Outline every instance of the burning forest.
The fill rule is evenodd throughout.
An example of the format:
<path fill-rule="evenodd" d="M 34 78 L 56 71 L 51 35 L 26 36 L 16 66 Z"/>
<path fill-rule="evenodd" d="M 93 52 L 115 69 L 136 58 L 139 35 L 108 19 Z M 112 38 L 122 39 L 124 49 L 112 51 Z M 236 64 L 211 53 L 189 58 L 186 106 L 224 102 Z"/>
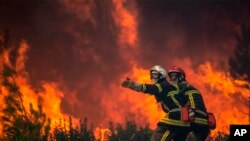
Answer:
<path fill-rule="evenodd" d="M 20 138 L 30 134 L 39 138 L 34 138 L 30 140 L 73 140 L 73 134 L 80 140 L 100 141 L 137 140 L 148 140 L 157 123 L 165 114 L 153 96 L 133 92 L 121 87 L 121 82 L 128 77 L 142 83 L 150 83 L 150 77 L 149 70 L 155 65 L 161 65 L 167 69 L 174 65 L 181 66 L 186 73 L 187 81 L 196 87 L 201 92 L 208 111 L 214 113 L 217 123 L 216 129 L 212 130 L 211 137 L 215 138 L 219 135 L 229 135 L 229 126 L 235 124 L 250 124 L 250 40 L 250 4 L 243 2 L 192 2 L 156 1 L 138 0 L 134 1 L 124 0 L 105 0 L 101 1 L 83 0 L 24 1 L 0 1 L 0 70 L 1 74 L 0 97 L 0 140 L 6 140 L 11 136 L 15 136 L 16 131 L 20 131 Z M 21 128 L 13 130 L 13 127 Z M 129 136 L 128 140 L 125 136 Z"/>

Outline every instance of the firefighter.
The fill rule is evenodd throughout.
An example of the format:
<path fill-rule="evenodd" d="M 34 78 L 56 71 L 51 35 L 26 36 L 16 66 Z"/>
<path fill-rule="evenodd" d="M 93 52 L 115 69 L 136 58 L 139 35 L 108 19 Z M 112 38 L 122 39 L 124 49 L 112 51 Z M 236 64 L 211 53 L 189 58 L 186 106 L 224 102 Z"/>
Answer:
<path fill-rule="evenodd" d="M 190 124 L 189 122 L 185 122 L 181 120 L 181 107 L 186 104 L 188 100 L 184 94 L 179 94 L 179 91 L 166 80 L 166 70 L 161 67 L 162 66 L 156 65 L 150 71 L 150 79 L 151 77 L 152 84 L 145 84 L 137 83 L 129 79 L 126 80 L 122 82 L 122 86 L 126 88 L 128 88 L 138 92 L 146 93 L 147 94 L 154 95 L 157 101 L 161 103 L 162 105 L 163 110 L 166 112 L 166 116 L 160 120 L 157 124 L 157 127 L 154 132 L 152 136 L 150 141 L 171 141 L 172 139 L 175 141 L 184 141 L 189 131 Z"/>
<path fill-rule="evenodd" d="M 209 134 L 210 134 L 210 130 L 208 124 L 208 116 L 207 111 L 203 98 L 201 94 L 196 88 L 191 85 L 186 81 L 186 77 L 185 73 L 180 67 L 174 66 L 169 69 L 168 74 L 171 84 L 175 86 L 176 88 L 180 90 L 180 92 L 185 93 L 185 94 L 188 99 L 188 104 L 191 108 L 190 116 L 191 120 L 190 122 L 191 124 L 191 129 L 194 133 L 197 139 L 203 141 L 205 141 Z"/>

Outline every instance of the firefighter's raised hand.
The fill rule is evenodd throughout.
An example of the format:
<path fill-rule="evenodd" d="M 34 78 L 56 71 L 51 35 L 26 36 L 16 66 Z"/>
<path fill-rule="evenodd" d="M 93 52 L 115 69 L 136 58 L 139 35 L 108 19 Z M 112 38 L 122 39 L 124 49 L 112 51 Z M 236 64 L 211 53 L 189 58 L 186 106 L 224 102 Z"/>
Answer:
<path fill-rule="evenodd" d="M 131 80 L 129 79 L 131 78 L 128 78 L 122 82 L 121 86 L 127 88 L 131 88 L 131 86 L 132 86 L 134 82 Z"/>
<path fill-rule="evenodd" d="M 138 92 L 142 91 L 142 84 L 137 83 L 133 81 L 129 78 L 128 78 L 122 82 L 122 87 L 128 88 Z"/>

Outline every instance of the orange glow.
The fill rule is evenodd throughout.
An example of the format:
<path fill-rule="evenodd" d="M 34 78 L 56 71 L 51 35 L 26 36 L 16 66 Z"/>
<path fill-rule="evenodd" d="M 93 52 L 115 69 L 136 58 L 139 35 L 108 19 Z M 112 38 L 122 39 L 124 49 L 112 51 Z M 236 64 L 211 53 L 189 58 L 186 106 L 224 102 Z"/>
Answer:
<path fill-rule="evenodd" d="M 183 59 L 181 65 L 186 72 L 187 76 L 187 80 L 201 92 L 207 108 L 208 112 L 211 112 L 215 114 L 217 122 L 217 128 L 212 131 L 212 136 L 219 131 L 229 134 L 229 124 L 249 124 L 249 100 L 248 102 L 250 96 L 249 83 L 241 80 L 235 80 L 231 78 L 228 74 L 224 72 L 219 70 L 215 70 L 212 65 L 208 62 L 200 65 L 196 71 L 191 68 L 191 61 L 188 59 Z M 135 120 L 141 125 L 144 125 L 149 122 L 152 129 L 156 127 L 156 123 L 165 115 L 160 106 L 156 104 L 154 97 L 148 95 L 140 94 L 133 92 L 127 89 L 125 93 L 129 93 L 126 98 L 132 103 L 129 110 L 133 111 L 137 115 Z M 148 70 L 144 69 L 133 67 L 132 72 L 133 70 L 131 79 L 143 83 L 150 83 Z M 248 87 L 241 87 L 242 85 L 249 86 Z M 141 120 L 142 117 L 145 120 Z"/>
<path fill-rule="evenodd" d="M 201 92 L 206 105 L 208 111 L 214 113 L 216 117 L 217 123 L 217 129 L 213 130 L 212 135 L 214 135 L 217 131 L 221 131 L 225 133 L 229 133 L 229 124 L 249 124 L 248 118 L 249 112 L 249 102 L 250 92 L 249 87 L 240 87 L 243 85 L 249 85 L 249 83 L 244 81 L 236 80 L 232 79 L 228 74 L 229 73 L 218 69 L 213 68 L 212 63 L 208 62 L 201 64 L 198 68 L 194 70 L 191 66 L 192 66 L 191 60 L 186 58 L 182 60 L 175 60 L 176 64 L 183 68 L 187 75 L 187 81 L 197 88 Z"/>
<path fill-rule="evenodd" d="M 130 91 L 132 90 L 121 88 L 123 89 L 118 89 L 121 93 L 119 97 L 122 101 L 127 101 L 129 104 L 128 109 L 130 113 L 133 113 L 133 116 L 135 120 L 139 125 L 144 126 L 148 123 L 149 123 L 151 128 L 153 129 L 156 127 L 156 123 L 163 117 L 165 116 L 165 113 L 161 110 L 161 106 L 157 103 L 154 97 L 154 96 L 149 95 L 138 92 Z M 136 66 L 135 65 L 132 69 L 131 75 L 125 75 L 123 78 L 129 77 L 134 81 L 141 83 L 150 83 L 151 81 L 150 82 L 149 70 L 147 69 L 140 68 Z"/>
<path fill-rule="evenodd" d="M 29 115 L 29 104 L 33 104 L 33 108 L 37 110 L 37 106 L 39 102 L 41 103 L 43 107 L 43 111 L 46 113 L 47 117 L 51 119 L 51 125 L 52 129 L 56 126 L 56 122 L 58 122 L 60 118 L 61 119 L 68 119 L 69 115 L 65 114 L 62 112 L 60 107 L 61 105 L 61 101 L 64 95 L 63 92 L 61 92 L 56 83 L 51 83 L 45 82 L 42 84 L 43 90 L 42 90 L 37 93 L 36 93 L 34 89 L 32 89 L 27 78 L 29 77 L 25 71 L 25 67 L 26 53 L 28 46 L 26 42 L 21 42 L 21 43 L 18 49 L 18 54 L 16 60 L 16 65 L 15 67 L 17 72 L 15 78 L 16 83 L 19 88 L 20 91 L 23 95 L 23 103 L 26 110 Z M 9 56 L 10 49 L 5 51 L 1 54 L 1 68 L 0 66 L 2 72 L 3 69 L 3 64 L 6 63 L 10 65 Z M 8 92 L 5 88 L 1 86 L 0 103 L 0 109 L 1 111 L 4 107 L 3 98 Z M 74 118 L 72 120 L 74 126 L 76 123 L 76 119 Z M 0 129 L 2 129 L 1 125 Z"/>
<path fill-rule="evenodd" d="M 249 86 L 249 83 L 239 80 L 234 80 L 226 73 L 222 71 L 214 69 L 211 63 L 201 64 L 195 71 L 192 67 L 190 59 L 184 59 L 181 66 L 187 72 L 187 80 L 201 91 L 206 105 L 209 112 L 213 112 L 215 114 L 217 121 L 217 127 L 212 134 L 215 134 L 218 130 L 229 134 L 229 124 L 249 124 L 248 117 L 249 111 L 248 100 L 250 96 L 250 91 L 248 87 L 241 87 L 244 86 Z M 38 101 L 42 103 L 44 111 L 52 121 L 52 128 L 55 127 L 56 123 L 60 119 L 67 119 L 69 116 L 61 111 L 61 101 L 65 93 L 58 88 L 59 83 L 51 82 L 45 82 L 41 84 L 43 89 L 36 93 L 29 83 L 27 74 L 24 67 L 26 53 L 28 46 L 26 42 L 22 42 L 18 51 L 17 63 L 16 65 L 17 71 L 16 81 L 19 86 L 20 90 L 23 94 L 24 107 L 29 110 L 29 103 L 33 104 L 35 109 Z M 103 106 L 107 109 L 109 109 L 110 117 L 115 122 L 120 122 L 124 120 L 124 116 L 128 113 L 133 113 L 133 117 L 139 125 L 143 126 L 147 123 L 149 123 L 151 128 L 155 128 L 156 124 L 165 114 L 161 109 L 161 108 L 156 102 L 153 96 L 146 95 L 115 86 L 110 89 L 120 92 L 118 98 L 119 106 L 122 103 L 127 103 L 129 108 L 122 108 L 124 115 L 119 111 L 116 113 L 110 103 L 114 103 L 114 101 L 109 101 L 105 99 Z M 150 83 L 149 74 L 149 69 L 144 69 L 134 65 L 130 73 L 131 79 L 141 83 Z M 1 56 L 1 72 L 3 67 L 3 63 L 10 63 L 8 58 L 10 50 L 6 50 Z M 8 92 L 1 86 L 0 105 L 0 109 L 4 108 L 3 97 Z M 102 137 L 106 133 L 106 128 L 96 128 L 96 133 L 101 132 L 100 137 Z M 76 119 L 73 118 L 73 123 L 76 123 Z M 106 122 L 107 118 L 102 122 Z M 178 59 L 177 62 L 181 62 Z"/>
<path fill-rule="evenodd" d="M 5 94 L 6 91 L 1 85 L 0 90 L 0 109 L 1 111 L 4 107 L 3 98 Z M 0 136 L 2 136 L 2 124 L 0 124 Z M 0 112 L 0 116 L 3 116 L 3 113 Z"/>
<path fill-rule="evenodd" d="M 96 128 L 95 129 L 94 134 L 97 140 L 104 141 L 108 141 L 110 136 L 111 136 L 111 132 L 108 128 L 104 128 L 98 127 Z"/>
<path fill-rule="evenodd" d="M 125 2 L 127 7 L 128 6 L 131 6 L 130 9 L 134 9 L 134 3 L 131 2 L 133 1 L 117 0 L 113 0 L 115 11 L 113 12 L 113 16 L 116 24 L 119 29 L 120 29 L 119 36 L 119 40 L 122 45 L 128 45 L 131 47 L 136 47 L 137 41 L 137 23 L 136 18 L 137 20 L 137 14 L 136 10 L 130 10 L 126 7 L 125 6 Z"/>
<path fill-rule="evenodd" d="M 249 88 L 240 87 L 239 83 L 244 84 L 250 84 L 243 81 L 238 80 L 234 80 L 228 75 L 223 72 L 219 71 L 215 71 L 212 67 L 210 63 L 205 63 L 204 65 L 200 65 L 199 70 L 198 78 L 195 83 L 202 82 L 202 86 L 200 90 L 202 91 L 205 101 L 209 111 L 214 112 L 217 119 L 217 129 L 213 132 L 222 131 L 229 134 L 229 124 L 248 124 L 249 104 L 248 98 L 250 97 L 250 92 Z"/>
<path fill-rule="evenodd" d="M 250 86 L 249 82 L 239 80 L 235 80 L 228 75 L 228 73 L 221 70 L 216 70 L 211 62 L 206 62 L 193 69 L 192 61 L 188 58 L 182 58 L 174 60 L 169 63 L 181 66 L 187 74 L 187 80 L 199 90 L 201 91 L 208 111 L 215 114 L 217 121 L 217 128 L 213 130 L 212 135 L 219 131 L 229 133 L 229 124 L 250 124 L 249 109 Z M 109 84 L 101 84 L 101 77 L 94 86 L 87 83 L 81 85 L 88 85 L 95 90 L 91 91 L 93 94 L 103 92 L 95 97 L 99 103 L 102 109 L 95 109 L 88 105 L 79 102 L 83 102 L 72 92 L 66 96 L 70 99 L 67 106 L 72 107 L 76 105 L 91 107 L 90 111 L 94 113 L 101 112 L 101 117 L 96 117 L 99 123 L 96 124 L 107 124 L 110 120 L 115 123 L 123 123 L 126 116 L 135 120 L 138 126 L 144 126 L 148 122 L 153 130 L 157 123 L 165 114 L 162 110 L 160 105 L 156 103 L 154 96 L 147 95 L 122 88 L 119 83 Z M 149 68 L 144 68 L 138 64 L 145 62 L 138 63 L 137 59 L 138 51 L 144 51 L 138 49 L 140 46 L 138 36 L 138 19 L 139 15 L 137 9 L 135 0 L 112 0 L 112 18 L 116 26 L 115 35 L 117 34 L 118 44 L 118 55 L 124 60 L 119 63 L 130 69 L 126 74 L 121 74 L 121 81 L 127 77 L 140 83 L 150 83 L 149 74 Z M 53 129 L 60 119 L 68 119 L 69 115 L 64 113 L 61 108 L 62 100 L 67 92 L 60 89 L 60 82 L 45 82 L 41 83 L 41 89 L 38 90 L 32 87 L 29 81 L 29 75 L 25 67 L 25 62 L 27 59 L 27 52 L 29 48 L 27 42 L 22 41 L 18 50 L 15 67 L 17 72 L 16 78 L 16 82 L 23 94 L 24 105 L 27 111 L 31 102 L 36 110 L 37 104 L 41 103 L 46 114 L 51 120 L 51 125 Z M 100 26 L 95 16 L 97 11 L 95 1 L 90 0 L 86 1 L 76 1 L 64 0 L 58 2 L 65 5 L 66 11 L 76 15 L 82 22 L 89 22 L 94 28 Z M 81 48 L 79 52 L 84 62 L 87 62 L 89 58 L 83 58 L 88 54 L 92 54 L 91 59 L 102 64 L 102 57 L 96 51 L 91 36 L 87 38 L 89 31 L 85 30 L 84 23 L 81 33 L 74 33 L 75 23 L 68 21 L 64 28 L 66 32 L 73 32 L 76 39 L 80 42 Z M 186 33 L 181 29 L 174 29 L 176 33 L 168 39 L 167 44 L 169 51 L 174 53 L 186 45 Z M 3 71 L 3 63 L 11 64 L 9 59 L 10 51 L 14 48 L 10 48 L 0 53 L 0 71 Z M 109 135 L 110 131 L 105 126 L 95 128 L 95 136 L 104 141 L 104 135 Z M 7 90 L 0 85 L 0 110 L 4 109 L 3 97 L 7 94 Z M 78 120 L 73 116 L 73 125 L 78 124 Z M 91 46 L 89 50 L 85 50 L 85 45 Z M 0 35 L 0 42 L 5 39 Z M 81 116 L 86 113 L 81 113 L 76 115 Z M 120 67 L 119 64 L 115 64 L 115 67 Z M 2 131 L 1 123 L 0 125 L 0 131 Z M 0 116 L 4 113 L 0 112 Z"/>
<path fill-rule="evenodd" d="M 66 9 L 64 9 L 68 12 L 75 14 L 78 18 L 79 19 L 84 22 L 89 21 L 94 27 L 96 24 L 96 23 L 95 19 L 93 15 L 93 11 L 95 7 L 94 8 L 95 4 L 94 2 L 96 1 L 79 1 L 66 0 L 62 0 L 58 1 L 58 2 L 65 6 Z"/>

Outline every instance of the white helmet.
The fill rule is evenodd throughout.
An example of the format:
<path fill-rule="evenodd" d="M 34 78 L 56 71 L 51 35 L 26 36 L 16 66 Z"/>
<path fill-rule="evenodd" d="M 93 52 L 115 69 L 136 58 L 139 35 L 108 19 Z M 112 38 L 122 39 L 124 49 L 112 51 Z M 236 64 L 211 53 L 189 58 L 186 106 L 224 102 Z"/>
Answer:
<path fill-rule="evenodd" d="M 166 75 L 166 70 L 160 66 L 159 65 L 155 65 L 154 67 L 150 69 L 150 74 L 151 76 L 153 71 L 154 73 L 154 71 L 160 74 L 158 78 L 156 79 L 157 78 L 153 78 L 157 80 L 155 81 L 159 81 L 161 79 L 165 79 L 167 74 Z M 151 78 L 152 80 L 152 75 Z"/>

